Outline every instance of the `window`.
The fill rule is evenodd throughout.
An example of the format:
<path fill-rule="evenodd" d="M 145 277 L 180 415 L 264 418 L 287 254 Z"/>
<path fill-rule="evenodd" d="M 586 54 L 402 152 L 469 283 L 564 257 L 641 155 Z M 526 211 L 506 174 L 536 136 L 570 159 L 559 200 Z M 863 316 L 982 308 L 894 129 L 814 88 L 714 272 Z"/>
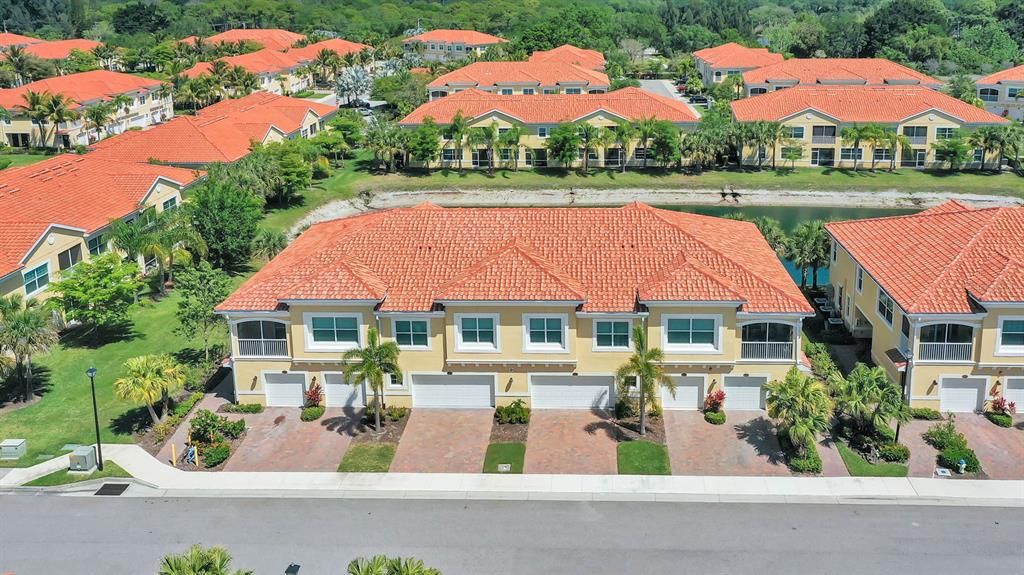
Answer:
<path fill-rule="evenodd" d="M 45 263 L 33 269 L 23 273 L 24 285 L 26 294 L 32 294 L 41 290 L 49 283 L 49 271 L 48 264 Z"/>
<path fill-rule="evenodd" d="M 666 349 L 705 351 L 717 350 L 718 346 L 717 329 L 718 321 L 711 317 L 667 317 L 665 324 L 665 335 Z"/>
<path fill-rule="evenodd" d="M 505 127 L 500 127 L 502 128 L 498 128 L 498 135 L 507 133 L 510 129 L 511 128 Z"/>
<path fill-rule="evenodd" d="M 564 351 L 566 347 L 566 338 L 567 317 L 559 315 L 524 315 L 524 324 L 526 332 L 526 341 L 523 349 L 533 351 Z"/>
<path fill-rule="evenodd" d="M 863 152 L 863 148 L 841 148 L 841 160 L 852 160 L 857 161 L 862 160 Z"/>
<path fill-rule="evenodd" d="M 465 49 L 464 48 L 462 45 L 459 45 L 455 46 L 455 51 L 460 52 L 461 52 Z"/>
<path fill-rule="evenodd" d="M 951 139 L 956 136 L 956 129 L 951 127 L 940 127 L 936 129 L 936 139 L 940 140 Z"/>
<path fill-rule="evenodd" d="M 617 321 L 595 320 L 594 324 L 595 328 L 595 348 L 600 349 L 629 349 L 630 340 L 630 321 Z"/>
<path fill-rule="evenodd" d="M 501 95 L 513 95 L 513 89 L 509 88 L 503 88 L 499 91 Z"/>
<path fill-rule="evenodd" d="M 496 327 L 497 315 L 487 315 L 485 316 L 457 316 L 456 320 L 458 331 L 458 350 L 496 351 L 498 347 Z"/>
<path fill-rule="evenodd" d="M 999 352 L 1020 354 L 1024 352 L 1024 318 L 1000 318 Z"/>
<path fill-rule="evenodd" d="M 755 95 L 759 95 L 767 93 L 767 89 L 765 88 L 751 88 L 750 90 L 750 94 L 751 96 Z"/>
<path fill-rule="evenodd" d="M 512 150 L 511 148 L 500 148 L 500 160 L 504 162 L 508 162 L 512 161 L 513 157 Z"/>
<path fill-rule="evenodd" d="M 395 320 L 394 325 L 394 330 L 396 342 L 401 346 L 429 348 L 428 325 L 428 320 Z"/>
<path fill-rule="evenodd" d="M 172 197 L 162 203 L 162 209 L 165 211 L 174 210 L 177 206 L 177 197 Z"/>
<path fill-rule="evenodd" d="M 523 88 L 522 90 L 522 94 L 525 95 L 534 95 L 536 91 L 532 88 Z"/>
<path fill-rule="evenodd" d="M 557 94 L 559 90 L 555 89 L 551 89 L 545 88 L 543 91 L 544 94 Z"/>
<path fill-rule="evenodd" d="M 286 328 L 285 324 L 278 322 L 261 320 L 263 321 L 245 321 L 238 324 L 237 332 L 239 339 L 268 340 L 286 340 Z"/>
<path fill-rule="evenodd" d="M 237 323 L 237 338 L 238 352 L 240 356 L 255 357 L 273 357 L 288 356 L 287 333 L 287 328 L 285 324 L 280 322 L 263 320 L 254 320 Z"/>
<path fill-rule="evenodd" d="M 76 245 L 58 254 L 59 269 L 63 271 L 71 268 L 79 262 L 82 258 L 81 245 Z"/>
<path fill-rule="evenodd" d="M 790 139 L 803 139 L 805 134 L 805 128 L 802 126 L 797 126 L 793 127 L 787 126 L 783 128 L 786 130 L 786 137 Z"/>
<path fill-rule="evenodd" d="M 998 101 L 999 97 L 999 93 L 997 89 L 988 88 L 984 88 L 979 90 L 979 96 L 981 100 L 988 102 L 994 102 Z"/>
<path fill-rule="evenodd" d="M 548 127 L 544 126 L 542 126 L 537 128 L 537 134 L 539 138 L 547 138 L 548 136 Z"/>
<path fill-rule="evenodd" d="M 451 149 L 443 149 L 442 152 L 442 160 L 446 162 L 454 162 L 458 159 L 456 154 L 457 150 Z"/>
<path fill-rule="evenodd" d="M 646 148 L 637 146 L 639 147 L 634 148 L 634 160 L 641 161 L 645 160 L 646 156 Z"/>
<path fill-rule="evenodd" d="M 566 88 L 565 90 L 565 94 L 570 95 L 578 95 L 582 93 L 581 89 L 579 88 Z"/>
<path fill-rule="evenodd" d="M 878 295 L 877 310 L 879 315 L 888 325 L 892 326 L 894 315 L 894 302 L 885 292 L 879 289 Z"/>
<path fill-rule="evenodd" d="M 762 147 L 758 147 L 757 155 L 758 159 L 762 161 L 768 159 L 768 154 L 766 148 Z"/>
<path fill-rule="evenodd" d="M 856 272 L 856 288 L 858 293 L 862 292 L 864 283 L 864 269 L 858 266 Z"/>
<path fill-rule="evenodd" d="M 892 161 L 892 150 L 883 148 L 877 148 L 873 150 L 873 157 L 875 161 Z"/>
<path fill-rule="evenodd" d="M 907 126 L 903 128 L 904 135 L 910 138 L 920 138 L 922 139 L 927 137 L 927 126 Z"/>
<path fill-rule="evenodd" d="M 973 327 L 961 324 L 935 324 L 921 327 L 920 332 L 920 341 L 923 343 L 971 343 L 973 340 Z"/>
<path fill-rule="evenodd" d="M 104 253 L 107 249 L 107 244 L 102 234 L 88 238 L 87 243 L 88 252 L 94 256 Z"/>
<path fill-rule="evenodd" d="M 973 149 L 973 154 L 972 161 L 975 163 L 982 163 L 984 156 L 984 150 L 980 148 Z"/>
<path fill-rule="evenodd" d="M 310 322 L 313 343 L 325 343 L 348 344 L 353 348 L 359 345 L 359 318 L 355 316 L 312 316 Z"/>
<path fill-rule="evenodd" d="M 391 372 L 387 373 L 387 383 L 388 387 L 397 388 L 401 388 L 405 386 L 403 376 L 401 370 L 396 372 Z"/>
<path fill-rule="evenodd" d="M 1007 97 L 1012 100 L 1020 98 L 1024 93 L 1024 88 L 1012 87 L 1007 88 Z"/>
<path fill-rule="evenodd" d="M 830 259 L 832 263 L 836 263 L 838 253 L 837 244 L 834 240 L 830 244 Z"/>
<path fill-rule="evenodd" d="M 529 150 L 527 160 L 529 165 L 536 167 L 547 167 L 547 150 L 543 148 Z"/>

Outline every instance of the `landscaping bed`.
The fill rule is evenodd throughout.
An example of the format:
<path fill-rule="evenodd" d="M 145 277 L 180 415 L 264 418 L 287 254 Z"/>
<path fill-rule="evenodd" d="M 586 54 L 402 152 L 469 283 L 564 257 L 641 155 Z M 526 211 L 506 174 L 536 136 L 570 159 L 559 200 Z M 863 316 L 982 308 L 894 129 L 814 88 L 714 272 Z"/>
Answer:
<path fill-rule="evenodd" d="M 352 441 L 353 445 L 362 443 L 389 444 L 397 445 L 403 435 L 411 413 L 411 409 L 390 407 L 385 409 L 381 415 L 381 431 L 376 431 L 374 427 L 375 420 L 371 407 L 364 410 L 360 421 L 351 425 L 350 432 L 353 437 Z"/>
<path fill-rule="evenodd" d="M 496 408 L 490 436 L 490 443 L 526 443 L 528 434 L 529 420 L 531 411 L 522 400 L 517 400 L 506 406 L 500 406 Z"/>
<path fill-rule="evenodd" d="M 639 416 L 616 418 L 612 420 L 616 424 L 617 437 L 617 441 L 622 442 L 631 442 L 639 440 L 646 441 L 664 446 L 666 442 L 665 426 L 663 418 L 659 415 L 648 415 L 645 422 L 646 434 L 641 436 L 639 432 Z"/>
<path fill-rule="evenodd" d="M 192 441 L 198 447 L 198 457 L 195 463 L 187 463 L 180 455 L 176 467 L 186 471 L 219 471 L 223 469 L 230 457 L 237 449 L 244 439 L 247 431 L 244 419 L 233 420 L 205 409 L 197 412 L 189 422 Z"/>
<path fill-rule="evenodd" d="M 890 463 L 884 462 L 872 463 L 865 459 L 860 453 L 849 447 L 845 441 L 836 440 L 834 444 L 851 477 L 906 477 L 908 473 L 908 466 L 901 463 Z"/>
<path fill-rule="evenodd" d="M 953 473 L 953 477 L 968 478 L 986 478 L 976 454 L 968 445 L 965 436 L 955 428 L 955 415 L 950 414 L 949 419 L 931 426 L 923 435 L 926 442 L 938 451 L 937 464 L 948 469 Z M 959 473 L 959 461 L 965 461 L 965 473 Z"/>

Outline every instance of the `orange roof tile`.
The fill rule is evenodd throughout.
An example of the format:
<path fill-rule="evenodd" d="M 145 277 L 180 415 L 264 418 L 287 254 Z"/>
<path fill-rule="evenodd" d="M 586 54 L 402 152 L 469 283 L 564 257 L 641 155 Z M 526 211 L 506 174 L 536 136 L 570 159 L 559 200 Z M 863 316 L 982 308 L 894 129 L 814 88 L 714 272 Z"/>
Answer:
<path fill-rule="evenodd" d="M 233 56 L 229 56 L 217 59 L 232 67 L 239 66 L 252 73 L 259 74 L 278 73 L 296 68 L 301 64 L 302 59 L 290 52 L 282 52 L 275 49 L 263 49 L 254 52 Z M 209 73 L 213 66 L 211 62 L 199 62 L 181 74 L 186 77 L 192 78 Z"/>
<path fill-rule="evenodd" d="M 746 84 L 779 83 L 786 84 L 795 82 L 800 84 L 913 85 L 919 84 L 931 87 L 938 87 L 942 85 L 941 81 L 904 66 L 883 58 L 824 58 L 820 59 L 793 59 L 743 72 L 743 79 Z"/>
<path fill-rule="evenodd" d="M 809 110 L 815 110 L 844 123 L 867 122 L 896 123 L 932 110 L 954 117 L 967 124 L 1005 124 L 1007 120 L 947 95 L 922 86 L 805 86 L 801 85 L 731 102 L 734 118 L 739 121 L 779 121 Z"/>
<path fill-rule="evenodd" d="M 997 72 L 981 78 L 976 81 L 976 85 L 991 85 L 1005 82 L 1024 83 L 1024 64 L 1018 66 Z"/>
<path fill-rule="evenodd" d="M 684 103 L 635 88 L 624 88 L 610 93 L 573 95 L 559 94 L 518 95 L 502 96 L 473 89 L 466 90 L 425 103 L 401 120 L 401 125 L 417 125 L 429 116 L 440 124 L 447 124 L 459 111 L 469 119 L 495 111 L 505 114 L 525 123 L 553 123 L 570 122 L 602 110 L 630 121 L 651 117 L 678 123 L 698 122 L 699 116 Z"/>
<path fill-rule="evenodd" d="M 84 52 L 88 52 L 94 48 L 102 45 L 102 43 L 93 40 L 83 39 L 68 39 L 70 40 L 49 41 L 36 43 L 26 47 L 25 51 L 39 58 L 51 60 L 60 60 L 68 58 L 73 50 L 78 50 Z"/>
<path fill-rule="evenodd" d="M 351 53 L 357 53 L 370 47 L 366 45 L 337 38 L 314 43 L 301 48 L 292 48 L 285 53 L 301 61 L 306 60 L 311 61 L 316 58 L 321 51 L 326 49 L 332 51 L 341 57 Z"/>
<path fill-rule="evenodd" d="M 11 46 L 23 46 L 40 42 L 43 42 L 43 40 L 36 38 L 21 35 L 7 32 L 0 32 L 0 47 L 5 48 Z"/>
<path fill-rule="evenodd" d="M 260 44 L 264 49 L 283 50 L 293 47 L 296 42 L 305 39 L 304 35 L 281 29 L 233 29 L 204 38 L 205 44 L 231 43 L 246 41 L 254 42 Z M 180 41 L 191 44 L 196 42 L 197 36 L 190 36 Z"/>
<path fill-rule="evenodd" d="M 572 64 L 595 70 L 604 70 L 606 62 L 604 55 L 599 51 L 580 48 L 570 44 L 566 44 L 550 50 L 533 52 L 528 58 L 528 62 L 545 63 L 559 63 Z"/>
<path fill-rule="evenodd" d="M 442 29 L 424 32 L 424 33 L 406 38 L 403 42 L 409 42 L 413 41 L 428 42 L 460 43 L 472 46 L 489 45 L 507 42 L 508 41 L 499 37 L 473 30 L 464 30 Z"/>
<path fill-rule="evenodd" d="M 958 203 L 951 203 L 914 215 L 828 223 L 826 229 L 906 312 L 928 314 L 973 312 L 972 298 L 979 302 L 1024 302 L 1024 207 L 973 209 Z"/>
<path fill-rule="evenodd" d="M 740 301 L 745 311 L 807 314 L 813 311 L 754 224 L 632 204 L 621 208 L 440 208 L 433 206 L 389 210 L 315 224 L 217 308 L 223 311 L 276 310 L 299 294 L 315 299 L 365 300 L 371 292 L 383 292 L 382 311 L 429 311 L 437 301 L 583 301 L 581 310 L 600 312 L 634 312 L 640 290 L 649 286 L 671 285 L 664 295 L 651 289 L 652 300 L 702 300 L 710 296 Z M 310 295 L 300 280 L 345 262 L 346 270 L 363 280 L 323 283 Z M 371 291 L 357 284 L 375 285 Z"/>
<path fill-rule="evenodd" d="M 62 94 L 70 98 L 79 105 L 87 104 L 103 100 L 108 100 L 117 95 L 154 90 L 164 82 L 133 75 L 103 70 L 96 70 L 38 80 L 16 88 L 0 89 L 0 105 L 8 110 L 16 110 L 16 107 L 25 103 L 24 94 L 30 90 L 38 93 Z"/>
<path fill-rule="evenodd" d="M 720 68 L 750 69 L 773 64 L 783 61 L 783 55 L 769 52 L 767 48 L 750 48 L 731 42 L 719 46 L 700 50 L 693 53 L 694 57 L 703 60 L 713 67 Z"/>
<path fill-rule="evenodd" d="M 492 88 L 497 84 L 525 84 L 537 86 L 553 86 L 566 83 L 585 84 L 607 88 L 610 84 L 608 77 L 603 73 L 571 64 L 555 63 L 509 62 L 475 62 L 436 78 L 427 87 L 443 87 L 457 84 L 462 85 L 469 85 L 480 88 Z"/>

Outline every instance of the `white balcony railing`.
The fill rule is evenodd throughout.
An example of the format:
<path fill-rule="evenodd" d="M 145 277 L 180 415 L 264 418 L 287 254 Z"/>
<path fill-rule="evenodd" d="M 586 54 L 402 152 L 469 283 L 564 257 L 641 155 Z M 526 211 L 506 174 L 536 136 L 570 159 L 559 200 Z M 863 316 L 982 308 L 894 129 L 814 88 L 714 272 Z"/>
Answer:
<path fill-rule="evenodd" d="M 287 340 L 283 339 L 238 339 L 238 349 L 240 357 L 288 357 Z"/>
<path fill-rule="evenodd" d="M 835 144 L 837 138 L 833 135 L 812 135 L 812 144 Z"/>
<path fill-rule="evenodd" d="M 741 359 L 770 360 L 789 360 L 793 359 L 794 344 L 791 342 L 742 342 L 741 347 Z"/>
<path fill-rule="evenodd" d="M 973 360 L 973 343 L 927 343 L 923 342 L 919 344 L 919 355 L 918 359 L 922 360 L 941 361 L 962 361 L 964 362 Z"/>

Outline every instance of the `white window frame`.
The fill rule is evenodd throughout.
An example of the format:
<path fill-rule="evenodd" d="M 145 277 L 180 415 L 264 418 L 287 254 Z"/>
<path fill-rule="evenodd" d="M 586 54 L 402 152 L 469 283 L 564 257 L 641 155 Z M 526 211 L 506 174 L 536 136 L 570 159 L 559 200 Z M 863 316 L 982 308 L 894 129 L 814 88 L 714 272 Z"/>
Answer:
<path fill-rule="evenodd" d="M 840 159 L 843 161 L 859 161 L 863 160 L 863 148 L 843 147 L 841 150 Z"/>
<path fill-rule="evenodd" d="M 49 262 L 45 262 L 33 268 L 24 271 L 22 275 L 23 281 L 23 287 L 25 290 L 27 296 L 31 296 L 45 290 L 51 281 L 50 273 Z M 33 273 L 44 267 L 46 268 L 45 275 L 47 279 L 46 283 L 32 291 L 28 291 L 27 281 L 25 280 L 25 276 Z M 34 281 L 38 284 L 38 277 L 37 275 Z"/>
<path fill-rule="evenodd" d="M 522 319 L 523 345 L 523 351 L 526 353 L 569 353 L 568 326 L 568 314 L 544 314 L 533 313 L 529 314 L 523 314 Z M 552 344 L 546 343 L 540 344 L 531 342 L 529 335 L 529 324 L 531 319 L 556 319 L 560 320 L 561 335 L 562 344 Z"/>
<path fill-rule="evenodd" d="M 568 95 L 580 95 L 582 94 L 582 90 L 581 88 L 573 87 L 568 87 L 570 88 L 565 88 L 564 94 Z"/>
<path fill-rule="evenodd" d="M 545 126 L 539 126 L 537 129 L 537 137 L 541 139 L 548 138 L 549 134 L 549 127 Z"/>
<path fill-rule="evenodd" d="M 1024 346 L 1014 346 L 1016 345 L 1005 346 L 1001 343 L 1004 326 L 1004 321 L 1024 321 L 1024 316 L 1004 316 L 999 318 L 998 323 L 997 337 L 994 356 L 1024 356 Z"/>
<path fill-rule="evenodd" d="M 606 317 L 604 318 L 594 318 L 592 321 L 592 351 L 597 352 L 616 352 L 631 351 L 633 343 L 632 337 L 633 323 L 632 319 L 614 318 Z M 598 323 L 627 323 L 627 344 L 624 346 L 600 346 L 598 343 Z M 613 334 L 613 343 L 614 341 L 614 332 Z"/>
<path fill-rule="evenodd" d="M 535 89 L 533 88 L 523 88 L 522 91 L 522 95 L 535 95 Z"/>
<path fill-rule="evenodd" d="M 878 316 L 884 323 L 890 327 L 894 326 L 895 312 L 896 306 L 894 301 L 880 286 L 878 289 L 878 294 L 876 301 L 875 311 Z M 883 307 L 891 308 L 892 319 L 887 319 L 883 313 L 882 314 L 878 307 L 882 307 L 883 297 L 889 302 L 889 305 Z"/>
<path fill-rule="evenodd" d="M 511 88 L 500 88 L 500 95 L 513 95 L 515 91 Z"/>
<path fill-rule="evenodd" d="M 937 127 L 935 133 L 935 140 L 943 140 L 952 139 L 956 137 L 956 128 L 952 127 Z"/>
<path fill-rule="evenodd" d="M 105 242 L 104 234 L 100 233 L 86 239 L 86 249 L 90 256 L 94 257 L 102 254 L 108 251 L 108 246 L 106 240 Z M 96 252 L 93 251 L 93 244 L 96 244 Z"/>
<path fill-rule="evenodd" d="M 500 336 L 500 314 L 492 313 L 456 313 L 454 316 L 456 336 L 456 352 L 482 353 L 500 353 L 501 349 Z M 465 318 L 490 318 L 493 320 L 494 338 L 494 344 L 483 344 L 476 342 L 464 342 L 462 335 L 462 320 Z"/>
<path fill-rule="evenodd" d="M 362 314 L 358 312 L 303 312 L 303 323 L 305 351 L 312 352 L 337 351 L 346 351 L 363 347 L 363 323 Z M 314 342 L 313 337 L 312 321 L 314 317 L 323 318 L 327 317 L 334 318 L 356 318 L 357 340 L 354 344 L 350 342 Z"/>
<path fill-rule="evenodd" d="M 401 377 L 401 382 L 397 384 L 395 383 L 391 373 L 386 373 L 385 378 L 386 388 L 392 390 L 403 390 L 408 389 L 408 383 L 407 385 L 408 378 L 404 372 L 399 368 L 398 373 Z"/>
<path fill-rule="evenodd" d="M 862 293 L 864 285 L 864 269 L 858 265 L 856 269 L 855 276 L 856 289 L 857 293 Z"/>
<path fill-rule="evenodd" d="M 392 318 L 392 335 L 394 340 L 401 350 L 418 351 L 430 351 L 432 346 L 432 339 L 431 320 L 429 317 L 415 316 L 409 316 L 407 317 L 396 317 Z M 422 322 L 426 324 L 426 345 L 417 345 L 413 344 L 405 345 L 399 343 L 398 340 L 397 324 L 399 321 Z"/>
<path fill-rule="evenodd" d="M 451 148 L 447 148 L 442 150 L 442 154 L 441 159 L 444 162 L 457 162 L 458 160 L 456 150 Z M 450 152 L 451 156 L 450 158 L 444 157 Z"/>
<path fill-rule="evenodd" d="M 175 195 L 161 202 L 161 207 L 163 211 L 169 211 L 174 209 L 178 207 L 178 199 Z"/>
<path fill-rule="evenodd" d="M 661 318 L 661 339 L 662 349 L 668 353 L 703 354 L 722 354 L 725 328 L 722 314 L 663 314 Z M 715 323 L 714 335 L 715 339 L 714 344 L 669 344 L 668 339 L 668 324 L 671 319 L 712 319 Z"/>

